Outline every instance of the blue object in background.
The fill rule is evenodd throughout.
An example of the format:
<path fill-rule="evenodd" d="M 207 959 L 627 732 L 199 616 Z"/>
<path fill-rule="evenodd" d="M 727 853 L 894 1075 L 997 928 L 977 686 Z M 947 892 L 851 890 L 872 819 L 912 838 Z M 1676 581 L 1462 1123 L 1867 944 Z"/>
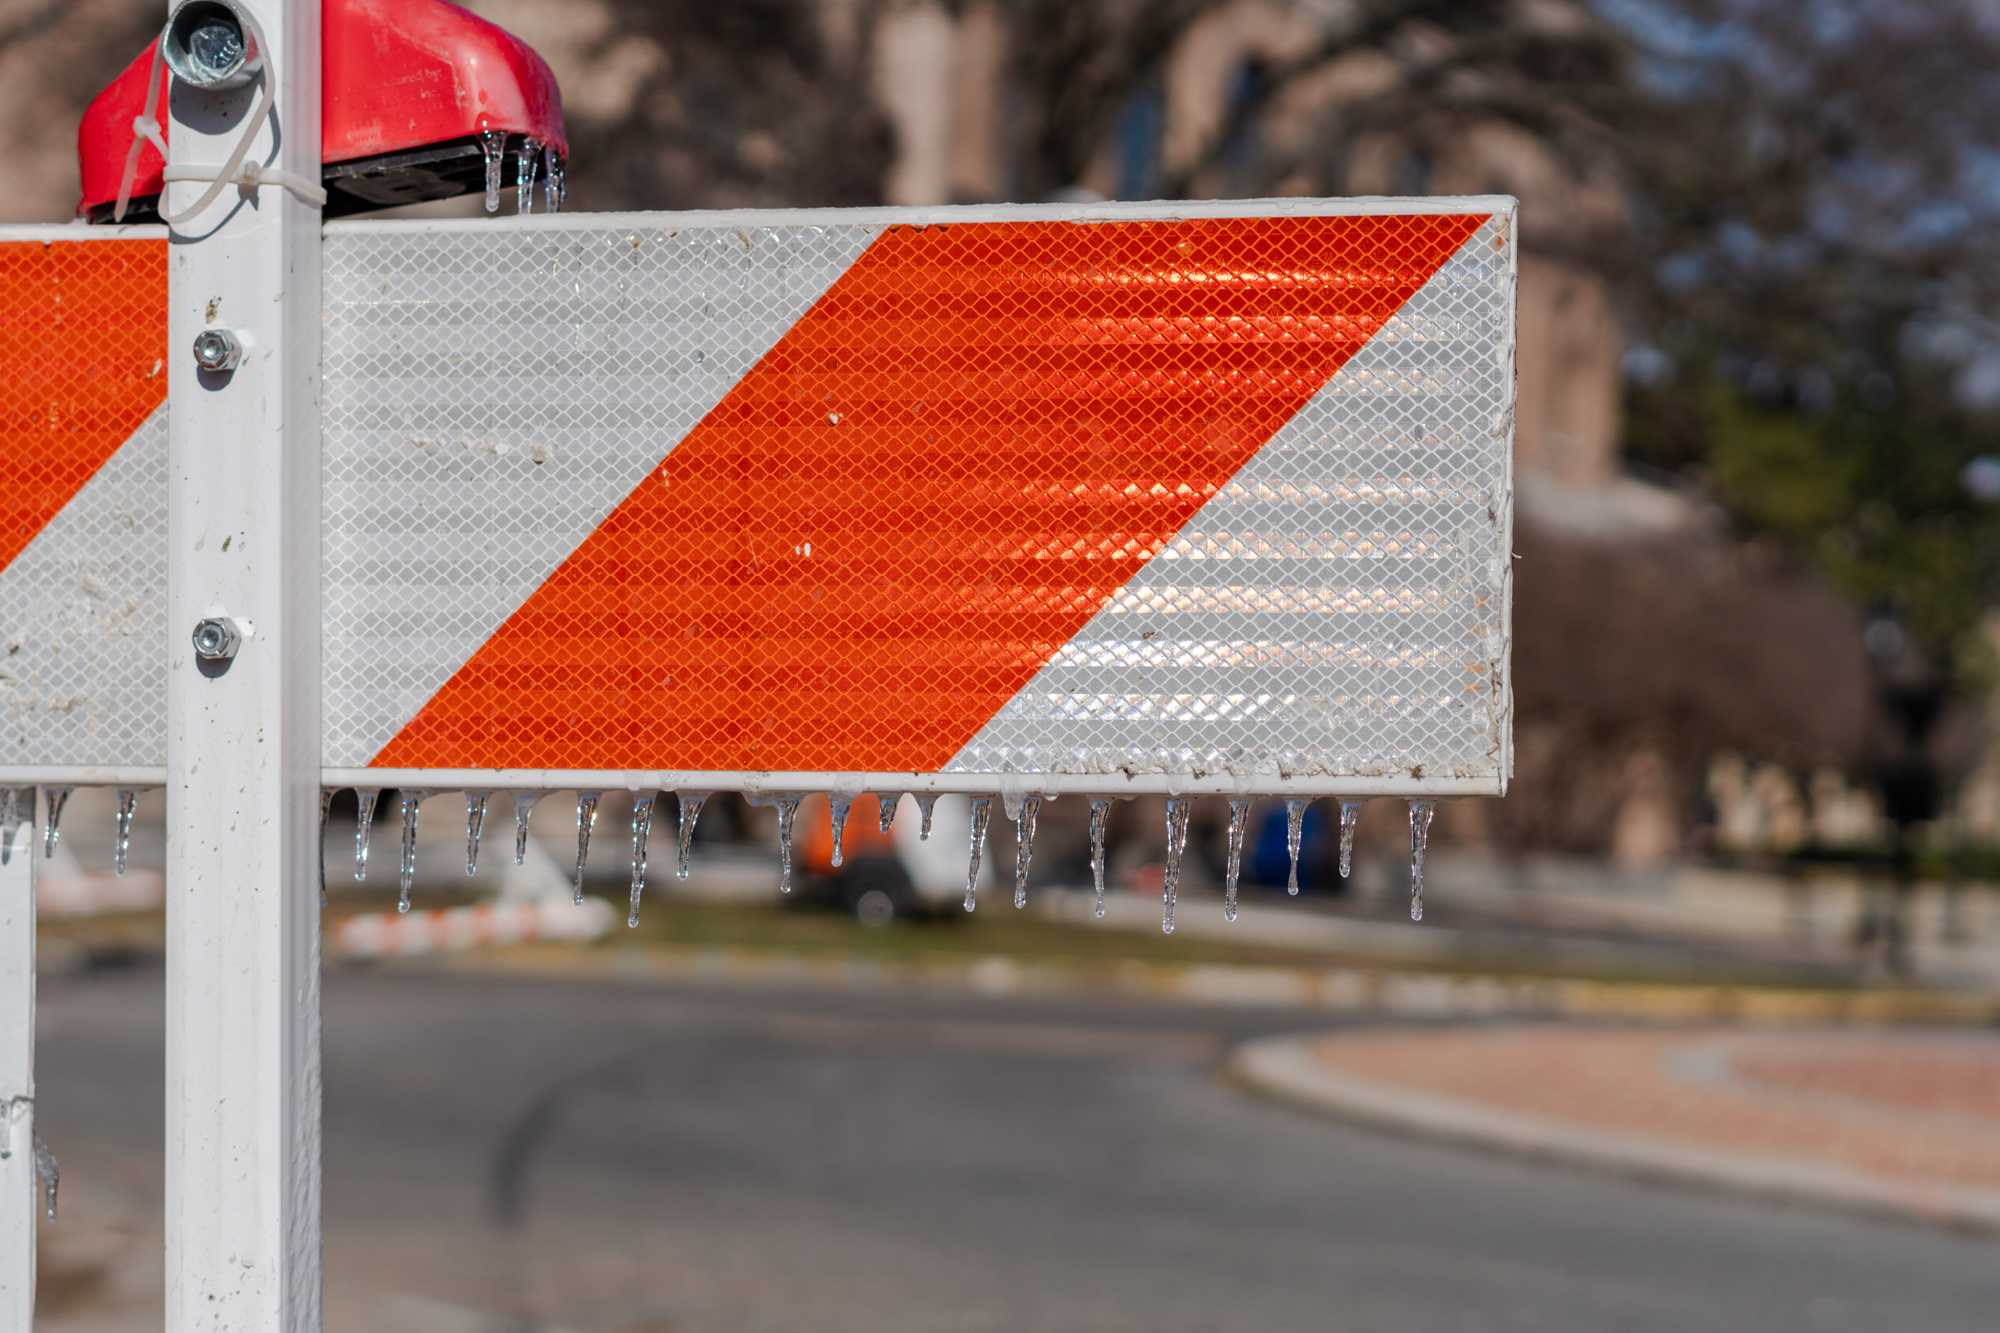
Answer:
<path fill-rule="evenodd" d="M 1265 887 L 1283 887 L 1288 883 L 1290 859 L 1286 843 L 1287 820 L 1283 801 L 1262 803 L 1262 810 L 1256 816 L 1244 875 L 1251 883 Z M 1308 805 L 1302 824 L 1299 882 L 1302 893 L 1340 885 L 1324 883 L 1336 821 L 1337 802 L 1322 800 Z"/>
<path fill-rule="evenodd" d="M 1147 87 L 1132 95 L 1121 109 L 1115 133 L 1118 150 L 1117 198 L 1127 200 L 1149 200 L 1159 197 L 1161 146 L 1165 123 L 1164 96 L 1158 87 Z"/>

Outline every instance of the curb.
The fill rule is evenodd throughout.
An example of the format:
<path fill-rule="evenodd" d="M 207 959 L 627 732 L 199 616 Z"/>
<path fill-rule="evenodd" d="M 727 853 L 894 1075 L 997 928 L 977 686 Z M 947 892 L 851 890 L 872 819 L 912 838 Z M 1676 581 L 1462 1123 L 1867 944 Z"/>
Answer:
<path fill-rule="evenodd" d="M 1710 985 L 1678 986 L 1352 967 L 1299 967 L 943 954 L 891 961 L 836 955 L 813 957 L 734 949 L 612 945 L 593 949 L 523 946 L 501 947 L 437 959 L 434 965 L 481 974 L 634 981 L 719 980 L 751 985 L 811 984 L 871 988 L 911 983 L 949 985 L 987 995 L 1110 993 L 1217 1007 L 1292 1008 L 1330 1014 L 1437 1021 L 1585 1019 L 1670 1024 L 1802 1026 L 2000 1025 L 2000 996 L 1946 992 L 1789 990 Z"/>
<path fill-rule="evenodd" d="M 1300 1109 L 1386 1131 L 1537 1160 L 1584 1167 L 1639 1180 L 1691 1186 L 1744 1197 L 1824 1207 L 1861 1215 L 1929 1225 L 1980 1235 L 2000 1235 L 2000 1192 L 1918 1185 L 1821 1163 L 1691 1147 L 1643 1137 L 1617 1134 L 1346 1076 L 1329 1069 L 1311 1053 L 1312 1036 L 1254 1040 L 1235 1048 L 1225 1066 L 1225 1076 L 1244 1088 Z"/>

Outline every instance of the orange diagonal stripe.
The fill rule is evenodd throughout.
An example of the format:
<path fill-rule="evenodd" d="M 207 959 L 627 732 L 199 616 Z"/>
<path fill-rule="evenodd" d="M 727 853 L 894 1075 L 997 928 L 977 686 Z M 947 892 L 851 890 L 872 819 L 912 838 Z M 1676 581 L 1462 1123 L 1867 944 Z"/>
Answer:
<path fill-rule="evenodd" d="M 1485 217 L 1398 215 L 1075 224 L 1043 221 L 890 228 L 434 696 L 373 761 L 380 767 L 842 771 L 937 771 L 1432 276 Z"/>
<path fill-rule="evenodd" d="M 0 445 L 6 456 L 6 484 L 0 487 L 0 570 L 4 570 L 166 398 L 167 243 L 164 238 L 0 243 L 0 368 Z"/>

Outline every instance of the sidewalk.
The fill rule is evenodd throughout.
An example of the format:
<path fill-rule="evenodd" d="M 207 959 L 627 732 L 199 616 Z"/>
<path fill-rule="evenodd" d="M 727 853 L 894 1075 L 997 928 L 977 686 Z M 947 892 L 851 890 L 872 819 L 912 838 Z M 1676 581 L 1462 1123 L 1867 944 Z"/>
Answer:
<path fill-rule="evenodd" d="M 1396 1130 L 1634 1175 L 2000 1234 L 2000 1037 L 1980 1032 L 1787 1031 L 1618 1029 L 1537 1026 L 1445 1031 L 1360 1032 L 1266 1040 L 1239 1048 L 1230 1065 L 1234 1077 L 1258 1090 L 1309 1109 Z"/>

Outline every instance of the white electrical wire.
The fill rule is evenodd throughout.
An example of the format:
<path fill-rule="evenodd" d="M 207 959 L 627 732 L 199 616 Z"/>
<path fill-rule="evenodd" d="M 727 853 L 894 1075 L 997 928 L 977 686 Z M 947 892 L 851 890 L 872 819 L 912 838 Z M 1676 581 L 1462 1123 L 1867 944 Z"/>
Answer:
<path fill-rule="evenodd" d="M 163 182 L 207 181 L 210 186 L 192 206 L 171 215 L 161 208 L 161 220 L 173 227 L 201 213 L 212 204 L 226 185 L 233 183 L 251 192 L 268 183 L 280 186 L 311 207 L 323 208 L 327 198 L 320 184 L 293 173 L 245 160 L 254 138 L 274 106 L 277 90 L 277 74 L 262 32 L 252 15 L 243 12 L 239 17 L 250 26 L 257 50 L 264 52 L 262 85 L 259 98 L 226 162 L 219 169 L 195 165 L 167 165 L 163 172 Z M 155 44 L 144 112 L 133 120 L 133 141 L 128 155 L 112 220 L 122 223 L 130 201 L 142 148 L 150 142 L 166 160 L 169 149 L 156 116 L 168 26 Z"/>

